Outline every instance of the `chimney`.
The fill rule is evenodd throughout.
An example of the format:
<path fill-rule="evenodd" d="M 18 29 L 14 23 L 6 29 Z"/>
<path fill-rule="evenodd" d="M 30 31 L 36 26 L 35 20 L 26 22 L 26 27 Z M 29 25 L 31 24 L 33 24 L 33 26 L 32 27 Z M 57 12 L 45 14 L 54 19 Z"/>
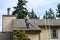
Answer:
<path fill-rule="evenodd" d="M 7 15 L 11 14 L 10 13 L 10 8 L 7 8 Z"/>

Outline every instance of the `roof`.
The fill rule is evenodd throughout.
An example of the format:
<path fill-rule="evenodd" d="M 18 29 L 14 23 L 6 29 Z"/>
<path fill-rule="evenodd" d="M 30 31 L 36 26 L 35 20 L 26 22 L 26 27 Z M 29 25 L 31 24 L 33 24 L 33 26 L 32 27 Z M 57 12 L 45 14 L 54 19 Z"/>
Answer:
<path fill-rule="evenodd" d="M 20 29 L 20 30 L 36 30 L 36 31 L 40 31 L 40 28 L 37 25 L 33 24 L 34 22 L 33 20 L 32 23 L 31 23 L 32 25 L 29 25 L 29 28 L 28 29 L 26 28 L 25 21 L 24 19 L 13 19 L 13 28 L 15 31 L 16 29 Z M 32 25 L 33 25 L 33 26 Z"/>
<path fill-rule="evenodd" d="M 48 19 L 30 19 L 30 22 L 32 25 L 29 26 L 29 29 L 26 28 L 25 21 L 24 19 L 13 19 L 13 25 L 14 29 L 13 27 L 14 30 L 18 29 L 23 30 L 39 30 L 41 29 L 37 26 L 43 26 L 47 25 L 52 26 L 60 26 L 60 20 Z M 32 26 L 33 25 L 33 28 Z"/>
<path fill-rule="evenodd" d="M 60 20 L 56 19 L 58 20 L 50 19 L 30 19 L 30 23 L 35 26 L 40 25 L 41 26 L 45 25 L 56 26 L 60 26 Z M 24 19 L 14 19 L 14 22 L 15 26 L 25 26 L 25 22 Z M 17 21 L 17 25 L 16 23 Z"/>
<path fill-rule="evenodd" d="M 1 15 L 5 17 L 10 17 L 8 16 L 13 17 L 11 16 L 16 17 L 16 15 L 15 15 Z"/>
<path fill-rule="evenodd" d="M 60 20 L 56 19 L 57 20 L 51 19 L 40 19 L 42 20 L 37 20 L 37 25 L 43 26 L 47 25 L 52 26 L 60 26 Z"/>

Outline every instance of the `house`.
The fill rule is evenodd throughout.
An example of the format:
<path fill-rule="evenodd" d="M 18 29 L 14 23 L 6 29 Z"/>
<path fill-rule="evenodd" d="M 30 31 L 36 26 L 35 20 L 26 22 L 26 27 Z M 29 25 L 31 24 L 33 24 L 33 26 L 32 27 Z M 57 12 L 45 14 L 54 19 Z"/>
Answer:
<path fill-rule="evenodd" d="M 28 34 L 28 38 L 31 40 L 40 40 L 40 33 L 41 31 L 39 27 L 35 24 L 34 23 L 33 25 L 34 21 L 30 21 L 32 22 L 31 25 L 30 24 L 28 30 L 26 27 L 25 20 L 23 19 L 16 19 L 16 16 L 8 15 L 3 15 L 2 20 L 2 32 L 9 32 L 13 34 L 14 31 L 17 30 L 22 30 L 27 32 Z M 12 35 L 11 35 L 11 36 L 15 37 Z M 13 40 L 13 39 L 12 38 L 12 40 Z"/>
<path fill-rule="evenodd" d="M 30 19 L 30 22 L 32 25 L 29 25 L 29 28 L 28 29 L 26 28 L 25 20 L 24 19 L 16 19 L 16 16 L 12 16 L 12 15 L 4 15 L 2 16 L 2 32 L 12 32 L 13 33 L 14 30 L 25 30 L 28 33 L 28 36 L 30 38 L 30 40 L 60 40 L 60 20 L 54 20 L 54 19 Z M 10 35 L 13 36 L 13 35 Z M 32 26 L 33 25 L 33 26 Z M 13 39 L 12 40 L 13 40 Z"/>

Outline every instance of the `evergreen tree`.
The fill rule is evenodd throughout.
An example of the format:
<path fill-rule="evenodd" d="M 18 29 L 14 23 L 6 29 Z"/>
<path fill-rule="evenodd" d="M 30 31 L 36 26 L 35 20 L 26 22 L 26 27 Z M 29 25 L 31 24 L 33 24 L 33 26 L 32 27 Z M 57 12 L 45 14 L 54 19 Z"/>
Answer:
<path fill-rule="evenodd" d="M 30 19 L 38 19 L 37 15 L 35 14 L 33 8 L 31 12 L 29 12 Z"/>
<path fill-rule="evenodd" d="M 60 20 L 60 2 L 57 7 L 57 11 L 56 18 L 57 16 Z"/>
<path fill-rule="evenodd" d="M 24 6 L 26 6 L 27 1 L 23 0 L 18 0 L 18 3 L 16 7 L 12 7 L 16 10 L 14 11 L 13 11 L 12 15 L 16 15 L 18 19 L 24 19 L 24 18 L 27 14 L 28 11 L 27 10 Z"/>
<path fill-rule="evenodd" d="M 42 17 L 45 19 L 55 19 L 55 16 L 53 11 L 50 7 L 49 11 L 46 11 L 46 14 Z"/>
<path fill-rule="evenodd" d="M 46 10 L 46 14 L 42 17 L 45 19 L 48 19 L 48 12 Z"/>

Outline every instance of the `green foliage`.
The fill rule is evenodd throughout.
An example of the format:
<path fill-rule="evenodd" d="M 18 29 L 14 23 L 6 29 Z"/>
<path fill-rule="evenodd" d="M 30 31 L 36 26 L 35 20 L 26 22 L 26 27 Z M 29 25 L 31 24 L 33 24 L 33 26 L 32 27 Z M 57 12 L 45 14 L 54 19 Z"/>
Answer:
<path fill-rule="evenodd" d="M 29 40 L 27 34 L 24 32 L 26 31 L 16 30 L 14 32 L 14 40 Z"/>
<path fill-rule="evenodd" d="M 49 11 L 46 11 L 46 14 L 42 17 L 45 19 L 56 19 L 55 15 L 52 9 L 50 7 Z"/>
<path fill-rule="evenodd" d="M 56 18 L 57 16 L 60 20 L 60 2 L 57 7 L 57 11 Z"/>
<path fill-rule="evenodd" d="M 18 0 L 18 3 L 16 7 L 12 7 L 15 9 L 12 14 L 12 15 L 16 15 L 17 17 L 17 19 L 24 19 L 24 17 L 25 17 L 30 13 L 31 14 L 30 18 L 33 19 L 37 19 L 38 18 L 34 12 L 32 8 L 32 12 L 28 12 L 28 10 L 23 6 L 26 6 L 27 1 L 23 0 Z"/>
<path fill-rule="evenodd" d="M 12 15 L 16 15 L 18 19 L 24 19 L 24 17 L 26 17 L 28 11 L 27 10 L 24 6 L 26 6 L 27 1 L 23 0 L 18 0 L 18 3 L 16 7 L 12 7 L 16 10 L 14 11 L 13 11 Z"/>
<path fill-rule="evenodd" d="M 33 8 L 31 12 L 29 12 L 29 15 L 30 19 L 38 19 L 37 15 L 35 14 Z"/>

